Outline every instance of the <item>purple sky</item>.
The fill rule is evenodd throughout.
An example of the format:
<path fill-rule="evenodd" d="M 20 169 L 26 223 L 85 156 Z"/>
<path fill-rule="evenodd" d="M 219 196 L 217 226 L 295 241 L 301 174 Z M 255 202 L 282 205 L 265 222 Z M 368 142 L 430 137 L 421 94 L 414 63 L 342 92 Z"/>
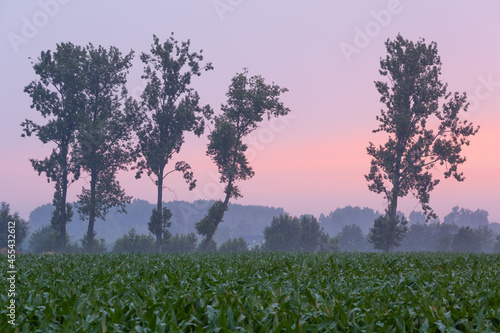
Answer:
<path fill-rule="evenodd" d="M 369 159 L 365 152 L 369 141 L 382 142 L 385 135 L 370 133 L 377 125 L 375 118 L 382 108 L 373 81 L 378 80 L 379 59 L 385 55 L 384 41 L 399 34 L 414 41 L 420 37 L 437 42 L 443 65 L 442 81 L 448 82 L 450 91 L 466 91 L 471 100 L 471 110 L 466 117 L 482 128 L 465 151 L 468 160 L 462 168 L 467 180 L 462 184 L 448 178 L 431 193 L 431 205 L 442 219 L 456 205 L 474 210 L 480 208 L 490 211 L 490 221 L 500 222 L 500 158 L 498 153 L 500 142 L 500 19 L 500 2 L 495 0 L 470 2 L 392 1 L 317 1 L 211 0 L 126 2 L 122 1 L 82 1 L 42 0 L 38 1 L 2 1 L 0 5 L 1 81 L 2 120 L 0 124 L 0 201 L 6 201 L 26 219 L 33 208 L 52 201 L 53 186 L 31 168 L 28 158 L 42 158 L 50 153 L 51 145 L 44 146 L 35 138 L 20 138 L 23 119 L 39 119 L 23 89 L 35 76 L 28 57 L 37 58 L 42 50 L 55 49 L 56 43 L 70 41 L 75 44 L 114 45 L 123 51 L 136 50 L 134 65 L 129 76 L 129 90 L 137 97 L 143 86 L 139 76 L 143 70 L 137 55 L 149 49 L 154 33 L 163 41 L 173 31 L 178 40 L 191 39 L 192 50 L 204 49 L 205 60 L 213 62 L 215 70 L 196 78 L 194 85 L 204 103 L 210 103 L 218 112 L 232 77 L 244 67 L 290 90 L 283 98 L 292 111 L 288 118 L 266 123 L 248 139 L 250 160 L 255 172 L 255 178 L 240 184 L 243 196 L 237 203 L 279 206 L 293 214 L 309 213 L 319 215 L 350 204 L 384 210 L 383 196 L 369 192 L 363 176 L 369 170 Z M 166 182 L 174 192 L 164 191 L 165 200 L 219 199 L 223 196 L 215 166 L 205 155 L 206 137 L 199 139 L 189 136 L 178 159 L 184 159 L 191 164 L 198 180 L 198 188 L 190 193 L 179 175 L 170 175 Z M 148 178 L 137 181 L 131 171 L 118 177 L 129 195 L 155 202 L 155 187 Z M 406 213 L 419 208 L 416 199 L 404 198 L 399 208 Z M 85 182 L 84 178 L 70 188 L 70 200 L 75 200 Z"/>

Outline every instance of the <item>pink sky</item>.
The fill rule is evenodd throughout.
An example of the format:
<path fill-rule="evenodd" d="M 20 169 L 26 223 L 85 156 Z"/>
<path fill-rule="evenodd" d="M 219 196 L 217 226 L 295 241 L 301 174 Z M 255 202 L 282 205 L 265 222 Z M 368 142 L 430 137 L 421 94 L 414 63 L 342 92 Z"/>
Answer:
<path fill-rule="evenodd" d="M 475 210 L 479 208 L 489 210 L 491 221 L 500 222 L 498 195 L 500 188 L 500 158 L 497 152 L 500 142 L 500 46 L 498 42 L 500 2 L 494 0 L 473 2 L 389 1 L 244 1 L 215 0 L 124 2 L 42 0 L 22 2 L 4 2 L 0 3 L 1 67 L 0 97 L 2 102 L 0 181 L 0 201 L 6 201 L 25 218 L 33 208 L 52 200 L 53 186 L 33 171 L 28 159 L 45 157 L 51 149 L 33 138 L 22 139 L 20 123 L 26 118 L 39 119 L 23 89 L 35 77 L 28 57 L 37 57 L 42 50 L 54 49 L 56 43 L 68 41 L 79 44 L 115 45 L 125 52 L 131 49 L 136 51 L 135 65 L 129 76 L 130 91 L 135 95 L 141 90 L 139 52 L 148 51 L 154 33 L 164 40 L 172 30 L 180 40 L 191 39 L 193 50 L 203 49 L 207 60 L 213 62 L 215 70 L 194 81 L 203 103 L 210 103 L 217 111 L 224 98 L 231 76 L 245 68 L 291 90 L 283 98 L 292 111 L 287 119 L 265 124 L 249 138 L 249 156 L 256 177 L 240 184 L 244 197 L 237 203 L 279 206 L 293 214 L 311 213 L 317 215 L 348 205 L 366 206 L 378 210 L 385 209 L 382 196 L 369 192 L 364 177 L 370 167 L 365 148 L 369 141 L 382 141 L 384 135 L 370 133 L 377 125 L 375 118 L 382 108 L 373 81 L 378 80 L 379 58 L 385 55 L 384 41 L 400 33 L 406 38 L 415 40 L 420 37 L 437 42 L 443 65 L 442 81 L 448 82 L 451 91 L 466 91 L 473 104 L 467 118 L 482 128 L 465 152 L 468 160 L 462 168 L 467 181 L 444 180 L 431 195 L 431 205 L 442 218 L 456 205 Z M 222 197 L 216 168 L 205 155 L 206 137 L 199 139 L 189 136 L 180 156 L 191 164 L 198 179 L 198 188 L 190 193 L 178 175 L 167 180 L 175 194 L 165 190 L 165 200 L 217 199 Z M 149 179 L 135 180 L 132 173 L 119 175 L 127 194 L 151 201 L 155 201 L 155 190 Z M 401 201 L 401 210 L 406 213 L 419 208 L 415 199 L 407 198 Z M 74 200 L 85 180 L 70 187 L 70 199 Z M 356 48 L 356 52 L 345 55 L 345 45 Z"/>

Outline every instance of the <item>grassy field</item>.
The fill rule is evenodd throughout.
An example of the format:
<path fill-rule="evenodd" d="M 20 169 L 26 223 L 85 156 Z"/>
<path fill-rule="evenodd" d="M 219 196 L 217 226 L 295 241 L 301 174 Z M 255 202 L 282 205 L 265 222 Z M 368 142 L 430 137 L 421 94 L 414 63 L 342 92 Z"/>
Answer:
<path fill-rule="evenodd" d="M 241 255 L 229 254 L 152 255 L 18 255 L 16 259 L 17 279 L 16 328 L 7 323 L 8 287 L 6 279 L 2 279 L 0 332 L 7 332 L 248 332 L 419 332 L 500 332 L 500 256 L 481 254 L 432 254 L 428 253 L 364 254 L 246 253 Z M 1 256 L 1 266 L 4 272 L 8 272 L 7 257 Z"/>

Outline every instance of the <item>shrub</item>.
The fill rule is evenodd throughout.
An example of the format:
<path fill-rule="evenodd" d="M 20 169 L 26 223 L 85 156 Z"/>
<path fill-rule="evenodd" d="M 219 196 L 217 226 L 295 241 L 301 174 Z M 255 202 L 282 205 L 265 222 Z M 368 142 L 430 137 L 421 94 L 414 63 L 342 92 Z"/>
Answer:
<path fill-rule="evenodd" d="M 264 239 L 265 237 L 264 249 L 270 251 L 297 251 L 300 249 L 301 235 L 301 225 L 298 218 L 285 214 L 278 217 L 274 217 L 270 226 L 267 226 L 264 230 Z"/>
<path fill-rule="evenodd" d="M 54 229 L 50 226 L 44 226 L 34 231 L 30 238 L 30 246 L 29 250 L 34 253 L 53 252 L 57 251 L 58 247 L 58 242 L 57 235 Z"/>
<path fill-rule="evenodd" d="M 222 252 L 245 252 L 249 250 L 248 245 L 245 240 L 241 237 L 240 237 L 236 239 L 229 239 L 220 246 L 219 251 Z"/>
<path fill-rule="evenodd" d="M 171 237 L 164 242 L 163 248 L 164 252 L 181 253 L 191 253 L 196 251 L 197 245 L 197 236 L 192 232 L 186 235 L 182 234 L 181 235 L 177 234 L 175 236 Z"/>
<path fill-rule="evenodd" d="M 132 229 L 125 235 L 117 240 L 116 241 L 113 248 L 113 252 L 120 253 L 151 253 L 155 252 L 155 239 L 152 235 L 138 234 L 134 228 L 130 228 Z"/>
<path fill-rule="evenodd" d="M 210 243 L 206 251 L 207 252 L 216 252 L 217 250 L 217 244 L 215 240 L 213 239 L 211 239 Z M 199 245 L 198 244 L 197 251 L 199 252 L 203 252 L 205 248 L 206 238 L 203 238 Z"/>

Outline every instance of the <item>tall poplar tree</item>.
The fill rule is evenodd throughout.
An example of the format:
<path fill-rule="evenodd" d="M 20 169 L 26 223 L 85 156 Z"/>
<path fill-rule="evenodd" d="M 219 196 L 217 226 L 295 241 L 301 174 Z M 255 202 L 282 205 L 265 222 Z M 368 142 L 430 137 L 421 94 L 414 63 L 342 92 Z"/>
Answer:
<path fill-rule="evenodd" d="M 88 219 L 87 244 L 87 251 L 91 254 L 93 247 L 95 222 L 97 218 L 104 219 L 110 208 L 118 207 L 121 212 L 125 212 L 125 204 L 131 201 L 131 197 L 127 196 L 116 179 L 116 175 L 119 170 L 126 170 L 128 164 L 132 162 L 136 156 L 135 149 L 131 140 L 133 131 L 138 126 L 140 118 L 130 99 L 127 99 L 127 91 L 125 87 L 128 72 L 133 55 L 133 50 L 124 56 L 116 47 L 111 47 L 107 50 L 101 46 L 97 48 L 90 44 L 86 47 L 87 57 L 83 67 L 85 106 L 81 118 L 77 138 L 77 143 L 73 152 L 74 158 L 88 176 L 89 188 L 83 188 L 81 193 L 78 197 L 77 207 L 82 217 Z"/>
<path fill-rule="evenodd" d="M 209 117 L 212 111 L 208 105 L 201 107 L 199 103 L 199 96 L 190 85 L 193 77 L 200 76 L 202 72 L 213 69 L 211 62 L 201 66 L 203 59 L 202 52 L 190 52 L 190 40 L 179 43 L 173 35 L 162 44 L 157 36 L 153 36 L 154 41 L 149 54 L 141 53 L 141 60 L 145 65 L 143 77 L 147 82 L 145 89 L 141 96 L 140 107 L 144 115 L 145 120 L 141 128 L 138 132 L 139 147 L 142 157 L 137 166 L 138 171 L 136 178 L 140 178 L 144 171 L 153 180 L 157 189 L 157 206 L 153 211 L 148 225 L 149 229 L 156 237 L 157 251 L 162 253 L 162 238 L 170 224 L 171 212 L 163 204 L 163 193 L 165 176 L 177 171 L 182 173 L 184 178 L 189 185 L 190 190 L 194 188 L 196 181 L 188 163 L 181 161 L 177 162 L 171 170 L 166 169 L 175 154 L 179 152 L 184 141 L 184 133 L 192 132 L 199 137 L 204 131 L 204 117 Z"/>
<path fill-rule="evenodd" d="M 284 116 L 290 111 L 279 99 L 280 95 L 288 91 L 286 88 L 281 88 L 273 83 L 267 85 L 261 76 L 248 77 L 248 72 L 245 68 L 244 73 L 238 73 L 232 80 L 227 93 L 227 103 L 221 106 L 222 114 L 214 118 L 215 127 L 209 136 L 209 143 L 207 149 L 207 153 L 217 165 L 220 175 L 220 180 L 225 186 L 225 197 L 223 201 L 218 200 L 209 209 L 206 216 L 200 221 L 196 223 L 196 231 L 205 237 L 205 252 L 210 244 L 219 224 L 222 220 L 230 199 L 242 196 L 235 182 L 245 180 L 253 177 L 254 173 L 245 156 L 247 145 L 243 143 L 242 139 L 256 129 L 263 120 L 266 114 L 269 120 L 272 117 Z"/>
<path fill-rule="evenodd" d="M 79 167 L 71 160 L 70 156 L 74 143 L 80 116 L 83 106 L 83 63 L 86 57 L 86 50 L 79 46 L 75 46 L 71 43 L 62 43 L 57 45 L 55 53 L 49 50 L 41 53 L 40 57 L 34 62 L 33 67 L 39 78 L 25 87 L 24 91 L 29 94 L 32 101 L 31 107 L 37 110 L 47 120 L 46 124 L 41 125 L 27 119 L 21 124 L 24 132 L 22 137 L 34 135 L 44 144 L 51 143 L 55 145 L 50 156 L 42 160 L 30 159 L 33 167 L 39 174 L 45 173 L 47 180 L 55 182 L 55 191 L 53 201 L 55 208 L 51 222 L 52 226 L 57 232 L 59 240 L 59 250 L 65 253 L 67 240 L 66 233 L 66 225 L 71 219 L 72 213 L 71 206 L 67 202 L 67 193 L 69 185 L 79 177 Z"/>
<path fill-rule="evenodd" d="M 377 219 L 368 239 L 379 249 L 390 252 L 403 239 L 407 229 L 405 220 L 397 216 L 398 199 L 412 193 L 418 199 L 427 218 L 437 218 L 429 204 L 430 193 L 440 181 L 430 172 L 438 166 L 444 167 L 444 178 L 454 177 L 458 182 L 465 179 L 458 167 L 467 160 L 462 154 L 462 147 L 470 144 L 469 137 L 477 133 L 478 127 L 461 118 L 461 112 L 467 111 L 468 104 L 466 94 L 448 92 L 447 85 L 440 81 L 441 62 L 435 41 L 426 45 L 424 38 L 415 43 L 398 35 L 395 40 L 386 42 L 387 56 L 380 61 L 381 68 L 378 73 L 387 80 L 374 82 L 381 96 L 380 100 L 385 106 L 377 120 L 381 123 L 374 133 L 385 132 L 388 136 L 387 143 L 377 146 L 370 142 L 367 152 L 372 158 L 369 174 L 365 176 L 371 191 L 383 194 L 388 203 L 386 214 Z"/>

